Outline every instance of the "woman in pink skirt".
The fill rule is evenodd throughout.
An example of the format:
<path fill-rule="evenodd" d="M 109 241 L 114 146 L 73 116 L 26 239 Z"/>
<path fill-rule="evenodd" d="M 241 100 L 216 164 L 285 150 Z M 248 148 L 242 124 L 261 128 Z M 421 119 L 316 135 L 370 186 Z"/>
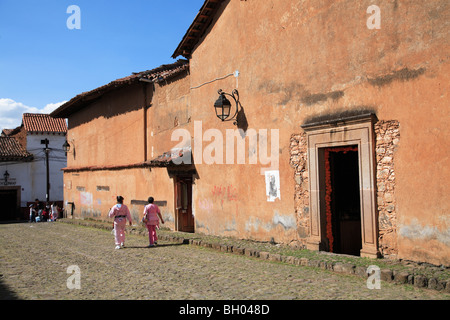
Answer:
<path fill-rule="evenodd" d="M 120 196 L 117 196 L 117 204 L 112 207 L 108 215 L 110 218 L 114 216 L 114 228 L 115 242 L 116 246 L 115 249 L 119 249 L 124 246 L 126 221 L 128 219 L 130 226 L 132 225 L 132 221 L 130 212 L 127 206 L 123 204 L 124 197 Z"/>
<path fill-rule="evenodd" d="M 149 204 L 144 208 L 144 219 L 147 218 L 147 220 L 146 224 L 149 234 L 149 241 L 150 243 L 148 247 L 152 247 L 154 246 L 157 239 L 156 234 L 156 226 L 159 225 L 159 219 L 161 219 L 161 221 L 164 225 L 164 221 L 161 215 L 159 207 L 157 205 L 153 204 L 154 200 L 154 198 L 149 196 L 148 200 Z"/>

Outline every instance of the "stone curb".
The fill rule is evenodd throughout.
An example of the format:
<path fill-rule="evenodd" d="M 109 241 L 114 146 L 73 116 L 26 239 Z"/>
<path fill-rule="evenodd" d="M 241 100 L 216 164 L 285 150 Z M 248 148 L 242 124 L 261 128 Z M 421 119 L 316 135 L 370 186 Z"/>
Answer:
<path fill-rule="evenodd" d="M 204 247 L 227 253 L 236 254 L 269 261 L 286 263 L 292 265 L 312 267 L 335 272 L 340 274 L 353 275 L 366 279 L 370 276 L 367 272 L 367 268 L 349 263 L 335 262 L 326 261 L 290 256 L 286 256 L 279 254 L 260 251 L 253 248 L 239 247 L 235 247 L 231 245 L 205 241 L 204 239 L 193 239 L 161 234 L 157 237 L 162 240 L 183 244 Z M 380 280 L 391 283 L 400 284 L 408 284 L 418 288 L 423 288 L 440 291 L 446 293 L 450 293 L 450 280 L 439 280 L 435 278 L 428 278 L 424 275 L 418 275 L 403 271 L 399 271 L 387 269 L 380 269 Z M 108 230 L 112 230 L 112 224 L 110 228 L 103 224 L 84 222 L 81 220 L 63 221 L 63 223 L 68 223 Z M 127 230 L 127 234 L 148 235 L 147 231 L 134 229 L 131 232 Z"/>
<path fill-rule="evenodd" d="M 342 274 L 353 275 L 366 279 L 370 276 L 367 272 L 367 268 L 347 263 L 313 260 L 306 258 L 300 258 L 292 256 L 286 256 L 275 253 L 264 252 L 251 248 L 234 247 L 233 245 L 229 245 L 217 243 L 211 243 L 198 239 L 188 239 L 164 235 L 158 237 L 160 238 L 169 241 L 214 249 L 218 251 L 251 257 L 259 259 L 290 264 L 300 266 L 305 266 L 319 268 L 323 270 L 327 270 Z M 419 288 L 425 288 L 450 293 L 450 280 L 445 281 L 427 277 L 423 275 L 416 275 L 405 272 L 400 272 L 387 269 L 380 269 L 380 278 L 382 281 L 399 284 L 409 284 Z"/>

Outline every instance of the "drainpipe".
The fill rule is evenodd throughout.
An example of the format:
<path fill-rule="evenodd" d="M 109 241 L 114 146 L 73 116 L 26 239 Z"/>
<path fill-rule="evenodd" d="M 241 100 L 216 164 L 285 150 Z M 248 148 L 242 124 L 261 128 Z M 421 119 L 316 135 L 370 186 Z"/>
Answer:
<path fill-rule="evenodd" d="M 147 83 L 143 81 L 144 99 L 143 113 L 144 119 L 144 126 L 143 130 L 144 138 L 144 162 L 148 161 L 147 160 L 147 138 L 148 140 L 147 133 Z"/>

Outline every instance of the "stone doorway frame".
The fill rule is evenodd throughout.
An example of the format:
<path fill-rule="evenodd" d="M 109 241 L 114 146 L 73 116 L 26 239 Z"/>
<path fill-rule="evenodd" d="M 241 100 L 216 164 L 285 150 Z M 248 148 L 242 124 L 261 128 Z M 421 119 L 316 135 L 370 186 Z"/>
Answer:
<path fill-rule="evenodd" d="M 378 121 L 374 113 L 368 113 L 359 115 L 308 123 L 301 126 L 307 135 L 309 183 L 310 195 L 310 229 L 306 244 L 308 249 L 317 251 L 323 249 L 322 240 L 324 235 L 322 226 L 325 222 L 323 218 L 325 210 L 324 199 L 325 186 L 320 176 L 320 168 L 324 165 L 320 161 L 320 153 L 323 148 L 358 145 L 359 176 L 360 184 L 361 214 L 361 226 L 362 248 L 359 254 L 363 257 L 378 258 L 378 220 L 376 206 L 376 169 L 374 124 Z"/>

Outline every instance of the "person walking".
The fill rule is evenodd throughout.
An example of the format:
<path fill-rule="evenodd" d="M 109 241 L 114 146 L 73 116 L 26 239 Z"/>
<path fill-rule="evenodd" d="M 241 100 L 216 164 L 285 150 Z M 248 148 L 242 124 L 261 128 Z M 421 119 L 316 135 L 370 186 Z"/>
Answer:
<path fill-rule="evenodd" d="M 29 206 L 30 210 L 29 221 L 32 222 L 37 222 L 35 221 L 36 213 L 36 203 L 35 205 L 34 203 Z"/>
<path fill-rule="evenodd" d="M 159 218 L 164 225 L 164 221 L 161 215 L 161 213 L 159 207 L 155 204 L 154 203 L 154 198 L 149 196 L 148 200 L 149 204 L 145 206 L 144 211 L 144 215 L 143 220 L 145 221 L 146 219 L 146 224 L 149 234 L 149 246 L 147 247 L 151 247 L 155 246 L 155 243 L 157 239 L 156 230 L 156 226 L 159 225 Z"/>
<path fill-rule="evenodd" d="M 51 206 L 51 221 L 56 221 L 59 216 L 59 208 L 55 202 L 53 202 Z"/>
<path fill-rule="evenodd" d="M 116 196 L 117 204 L 112 207 L 108 215 L 110 218 L 114 217 L 114 225 L 115 245 L 116 245 L 115 249 L 123 248 L 125 240 L 125 234 L 126 220 L 128 220 L 131 227 L 132 221 L 130 212 L 127 206 L 123 204 L 124 197 L 120 196 Z"/>

